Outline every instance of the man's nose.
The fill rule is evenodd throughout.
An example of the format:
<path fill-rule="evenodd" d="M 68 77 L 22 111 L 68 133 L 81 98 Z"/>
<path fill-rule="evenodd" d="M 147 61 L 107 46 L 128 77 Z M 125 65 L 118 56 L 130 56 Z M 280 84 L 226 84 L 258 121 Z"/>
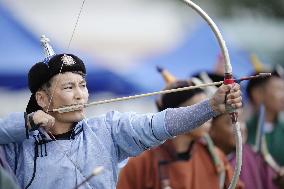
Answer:
<path fill-rule="evenodd" d="M 82 99 L 83 95 L 83 92 L 81 88 L 80 87 L 76 87 L 74 93 L 75 98 L 78 99 Z"/>

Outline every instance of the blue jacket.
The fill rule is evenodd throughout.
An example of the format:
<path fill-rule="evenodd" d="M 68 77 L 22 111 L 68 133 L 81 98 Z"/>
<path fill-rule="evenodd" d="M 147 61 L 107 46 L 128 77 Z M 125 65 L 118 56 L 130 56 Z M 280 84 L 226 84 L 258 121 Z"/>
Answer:
<path fill-rule="evenodd" d="M 4 119 L 0 119 L 0 144 L 4 144 L 4 148 L 8 162 L 15 173 L 21 188 L 25 187 L 30 183 L 30 189 L 71 189 L 84 180 L 92 173 L 93 169 L 99 166 L 104 166 L 103 172 L 89 180 L 82 188 L 111 189 L 115 188 L 118 176 L 118 168 L 117 164 L 130 156 L 135 156 L 151 147 L 157 146 L 177 133 L 169 133 L 167 127 L 174 127 L 172 126 L 166 126 L 165 117 L 171 115 L 170 110 L 152 114 L 121 113 L 113 111 L 99 117 L 86 119 L 81 121 L 74 126 L 72 137 L 68 140 L 47 141 L 38 131 L 27 132 L 25 126 L 24 113 L 13 113 Z M 207 100 L 203 105 L 194 107 L 191 109 L 182 108 L 186 111 L 191 110 L 195 111 L 199 109 L 200 113 L 194 112 L 199 114 L 198 118 L 194 117 L 190 118 L 191 124 L 200 124 L 211 118 L 215 114 L 210 108 Z M 193 129 L 196 125 L 186 126 L 186 131 Z M 179 111 L 177 111 L 176 116 L 179 121 Z M 187 119 L 189 119 L 191 112 L 189 112 Z M 186 124 L 190 121 L 184 120 Z M 193 123 L 192 120 L 198 120 Z"/>

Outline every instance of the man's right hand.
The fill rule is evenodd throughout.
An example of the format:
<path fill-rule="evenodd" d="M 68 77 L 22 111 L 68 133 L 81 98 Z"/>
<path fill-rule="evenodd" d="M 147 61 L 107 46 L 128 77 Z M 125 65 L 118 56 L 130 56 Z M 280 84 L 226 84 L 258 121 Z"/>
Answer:
<path fill-rule="evenodd" d="M 28 125 L 29 129 L 33 130 L 31 120 L 35 123 L 33 124 L 40 126 L 38 127 L 42 127 L 47 131 L 49 130 L 54 126 L 55 122 L 55 118 L 41 110 L 39 110 L 35 112 L 28 115 L 29 119 Z"/>
<path fill-rule="evenodd" d="M 215 93 L 210 100 L 210 104 L 212 108 L 212 109 L 218 113 L 225 113 L 227 112 L 226 108 L 226 104 L 231 106 L 232 108 L 237 109 L 242 107 L 242 100 L 240 86 L 239 84 L 235 83 L 236 84 L 222 85 L 221 85 Z"/>

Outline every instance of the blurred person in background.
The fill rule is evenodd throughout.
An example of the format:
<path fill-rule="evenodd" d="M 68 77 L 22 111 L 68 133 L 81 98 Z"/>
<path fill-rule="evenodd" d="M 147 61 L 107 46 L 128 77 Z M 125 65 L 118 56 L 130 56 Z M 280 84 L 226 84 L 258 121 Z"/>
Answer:
<path fill-rule="evenodd" d="M 284 156 L 283 145 L 284 147 L 284 118 L 283 114 L 284 106 L 284 82 L 281 67 L 275 67 L 272 71 L 272 76 L 268 78 L 260 78 L 253 80 L 249 80 L 247 87 L 247 93 L 253 110 L 253 114 L 247 122 L 248 136 L 248 143 L 253 146 L 256 146 L 257 142 L 257 131 L 260 130 L 262 131 L 263 140 L 263 144 L 267 150 L 264 154 L 271 155 L 271 162 L 276 163 L 280 168 L 278 172 L 278 176 L 276 176 L 275 181 L 278 185 L 284 188 L 283 176 Z M 265 114 L 263 120 L 262 128 L 258 128 L 262 125 L 258 122 L 260 115 L 260 108 L 263 106 Z"/>
<path fill-rule="evenodd" d="M 7 162 L 5 157 L 5 153 L 0 145 L 0 188 L 3 189 L 19 189 L 19 187 L 17 183 L 16 179 L 13 172 L 9 166 Z"/>
<path fill-rule="evenodd" d="M 20 188 L 16 183 L 11 176 L 6 170 L 1 167 L 0 168 L 0 188 L 3 189 L 20 189 Z"/>
<path fill-rule="evenodd" d="M 243 139 L 243 159 L 242 170 L 240 176 L 241 181 L 243 181 L 245 185 L 245 188 L 252 189 L 256 188 L 259 189 L 273 189 L 282 188 L 281 183 L 280 185 L 275 183 L 275 179 L 279 179 L 276 172 L 267 162 L 263 154 L 259 148 L 258 151 L 255 147 L 248 144 L 245 144 L 247 140 L 247 130 L 244 118 L 243 112 L 241 109 L 239 112 L 239 121 L 241 128 Z M 236 143 L 233 130 L 230 115 L 220 115 L 212 118 L 212 125 L 209 133 L 215 145 L 221 149 L 226 155 L 233 167 L 235 167 L 235 162 L 236 158 L 235 153 Z M 221 72 L 213 73 L 203 73 L 197 76 L 208 82 L 216 82 L 222 80 L 223 76 Z M 256 104 L 260 105 L 262 101 L 258 100 Z M 215 92 L 217 88 L 215 87 L 211 93 L 211 94 Z M 255 80 L 250 80 L 251 83 Z M 256 81 L 259 79 L 255 79 Z"/>
<path fill-rule="evenodd" d="M 240 122 L 242 132 L 243 140 L 243 157 L 242 170 L 240 176 L 240 180 L 243 182 L 246 189 L 278 189 L 278 187 L 273 181 L 276 176 L 276 172 L 267 164 L 263 157 L 261 153 L 256 152 L 250 145 L 246 144 L 245 145 L 247 133 L 244 120 L 239 119 L 239 124 Z M 230 116 L 228 115 L 220 115 L 212 119 L 212 125 L 209 132 L 212 139 L 215 145 L 221 149 L 226 155 L 228 159 L 232 165 L 232 167 L 235 167 L 235 163 L 236 159 L 235 152 L 236 144 Z M 241 115 L 242 111 L 239 111 L 239 115 Z"/>
<path fill-rule="evenodd" d="M 223 153 L 217 148 L 213 144 L 208 134 L 208 130 L 210 126 L 210 122 L 206 122 L 200 127 L 186 134 L 178 136 L 171 140 L 167 141 L 159 147 L 146 151 L 139 156 L 134 158 L 130 158 L 127 164 L 122 170 L 120 174 L 117 189 L 146 189 L 144 188 L 153 189 L 173 189 L 177 188 L 192 189 L 208 188 L 213 189 L 228 188 L 232 177 L 232 169 Z M 192 90 L 175 93 L 161 95 L 157 103 L 158 110 L 162 111 L 168 108 L 175 108 L 189 106 L 199 103 L 207 98 L 207 96 L 201 88 Z M 176 81 L 174 77 L 169 74 L 166 70 L 160 70 L 162 73 L 167 83 L 166 89 L 173 89 L 183 87 L 194 86 L 195 84 L 189 80 L 180 80 Z M 242 188 L 240 183 L 237 188 Z"/>
<path fill-rule="evenodd" d="M 254 113 L 247 123 L 248 133 L 248 144 L 255 145 L 257 127 L 257 123 L 260 107 L 262 103 L 265 108 L 265 114 L 264 129 L 266 141 L 269 151 L 273 157 L 281 167 L 284 165 L 284 153 L 283 149 L 284 143 L 284 118 L 282 112 L 284 109 L 284 81 L 282 77 L 276 69 L 273 69 L 271 77 L 263 78 L 258 78 L 254 80 L 249 80 L 247 87 L 247 93 L 254 110 Z"/>

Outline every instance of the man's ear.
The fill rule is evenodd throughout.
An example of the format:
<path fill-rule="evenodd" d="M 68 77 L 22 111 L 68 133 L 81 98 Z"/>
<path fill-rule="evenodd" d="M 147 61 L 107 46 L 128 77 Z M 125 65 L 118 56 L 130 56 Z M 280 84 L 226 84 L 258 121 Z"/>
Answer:
<path fill-rule="evenodd" d="M 36 100 L 39 106 L 42 107 L 43 110 L 47 108 L 49 101 L 48 94 L 47 96 L 46 92 L 41 90 L 42 91 L 37 91 L 35 96 L 36 98 Z"/>

